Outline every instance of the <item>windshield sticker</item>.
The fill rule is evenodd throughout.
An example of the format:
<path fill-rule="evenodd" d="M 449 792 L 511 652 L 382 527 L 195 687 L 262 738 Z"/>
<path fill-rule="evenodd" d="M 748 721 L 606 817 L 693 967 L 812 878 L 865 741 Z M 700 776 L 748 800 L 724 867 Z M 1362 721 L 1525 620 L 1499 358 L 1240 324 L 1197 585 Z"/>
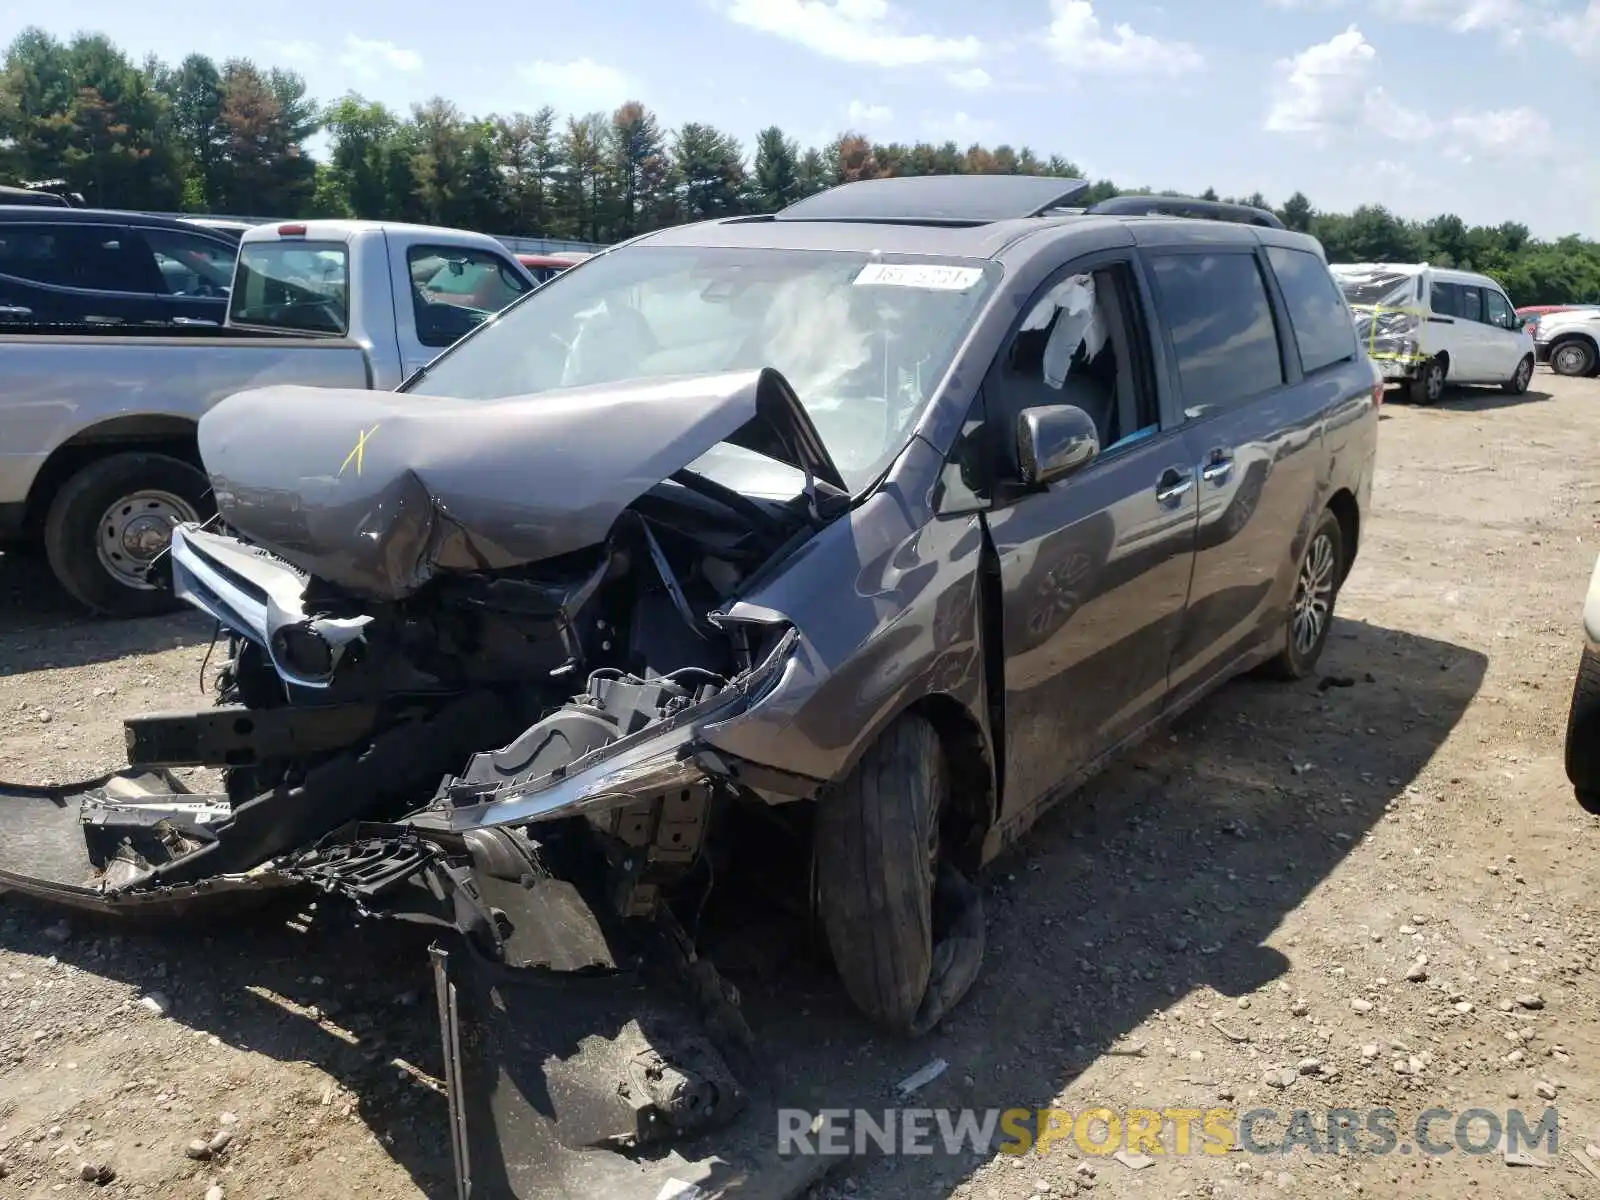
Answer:
<path fill-rule="evenodd" d="M 888 286 L 937 291 L 965 291 L 979 282 L 983 273 L 981 268 L 923 264 L 900 264 L 872 263 L 864 266 L 853 282 L 853 286 Z"/>

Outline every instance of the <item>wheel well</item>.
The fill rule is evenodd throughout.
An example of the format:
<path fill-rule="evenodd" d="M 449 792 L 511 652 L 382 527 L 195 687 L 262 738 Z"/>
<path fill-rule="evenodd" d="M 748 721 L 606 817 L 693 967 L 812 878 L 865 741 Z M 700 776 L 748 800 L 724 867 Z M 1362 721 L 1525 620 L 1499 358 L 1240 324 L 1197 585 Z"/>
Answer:
<path fill-rule="evenodd" d="M 80 431 L 54 451 L 39 470 L 29 491 L 24 517 L 24 529 L 29 536 L 36 536 L 41 532 L 47 510 L 59 489 L 77 472 L 92 462 L 126 451 L 139 451 L 165 454 L 201 468 L 195 422 L 182 417 L 146 415 L 114 418 Z"/>
<path fill-rule="evenodd" d="M 1328 506 L 1339 522 L 1346 547 L 1343 566 L 1344 576 L 1347 576 L 1354 561 L 1360 533 L 1360 517 L 1358 504 L 1352 492 L 1346 488 L 1340 488 L 1330 498 Z"/>
<path fill-rule="evenodd" d="M 950 806 L 944 817 L 941 841 L 955 850 L 960 860 L 955 864 L 965 869 L 976 867 L 984 837 L 995 818 L 994 774 L 981 728 L 975 718 L 962 704 L 946 695 L 930 695 L 917 701 L 906 710 L 927 719 L 938 734 L 948 764 Z"/>

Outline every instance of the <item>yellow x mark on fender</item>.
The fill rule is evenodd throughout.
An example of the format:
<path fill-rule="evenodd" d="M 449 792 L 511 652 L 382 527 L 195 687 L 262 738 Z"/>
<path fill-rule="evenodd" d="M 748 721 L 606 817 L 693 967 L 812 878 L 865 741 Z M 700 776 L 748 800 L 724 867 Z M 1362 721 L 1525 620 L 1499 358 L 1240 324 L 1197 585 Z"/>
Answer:
<path fill-rule="evenodd" d="M 354 462 L 357 476 L 361 476 L 364 460 L 364 448 L 371 436 L 377 432 L 379 425 L 375 425 L 369 429 L 362 430 L 355 445 L 346 457 L 339 470 L 338 476 L 342 476 L 344 471 Z"/>

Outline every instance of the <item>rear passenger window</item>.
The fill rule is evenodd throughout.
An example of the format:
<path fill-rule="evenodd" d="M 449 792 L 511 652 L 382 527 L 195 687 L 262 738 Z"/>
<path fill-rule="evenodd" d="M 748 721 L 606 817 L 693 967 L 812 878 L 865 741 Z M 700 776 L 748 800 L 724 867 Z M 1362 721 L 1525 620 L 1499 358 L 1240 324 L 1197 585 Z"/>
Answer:
<path fill-rule="evenodd" d="M 1456 285 L 1445 283 L 1434 283 L 1431 288 L 1430 297 L 1430 307 L 1433 315 L 1453 318 L 1461 315 L 1458 293 L 1459 289 Z"/>
<path fill-rule="evenodd" d="M 152 292 L 154 281 L 140 272 L 141 259 L 129 253 L 120 227 L 84 225 L 10 226 L 0 232 L 0 272 L 47 285 L 102 291 Z"/>
<path fill-rule="evenodd" d="M 1333 364 L 1351 359 L 1356 355 L 1354 324 L 1341 294 L 1322 259 L 1311 252 L 1269 245 L 1267 255 L 1282 291 L 1304 370 L 1308 374 Z"/>
<path fill-rule="evenodd" d="M 1459 309 L 1456 315 L 1466 320 L 1482 322 L 1484 318 L 1482 288 L 1463 285 L 1458 288 Z"/>
<path fill-rule="evenodd" d="M 1178 363 L 1186 411 L 1232 405 L 1270 390 L 1285 382 L 1273 313 L 1255 255 L 1247 252 L 1154 255 L 1151 260 L 1159 291 L 1158 309 L 1170 332 Z"/>

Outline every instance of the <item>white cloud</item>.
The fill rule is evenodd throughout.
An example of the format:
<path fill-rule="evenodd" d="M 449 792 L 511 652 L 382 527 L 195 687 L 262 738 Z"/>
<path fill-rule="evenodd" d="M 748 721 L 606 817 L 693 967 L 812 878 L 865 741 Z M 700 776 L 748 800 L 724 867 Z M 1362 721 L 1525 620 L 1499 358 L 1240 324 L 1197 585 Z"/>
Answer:
<path fill-rule="evenodd" d="M 1459 115 L 1450 119 L 1443 127 L 1447 142 L 1447 152 L 1466 161 L 1480 153 L 1493 157 L 1526 155 L 1534 158 L 1548 153 L 1554 148 L 1554 134 L 1549 122 L 1543 114 L 1529 107 L 1514 108 Z"/>
<path fill-rule="evenodd" d="M 971 35 L 957 38 L 906 32 L 900 14 L 884 0 L 729 0 L 723 11 L 727 18 L 742 26 L 791 41 L 824 56 L 845 62 L 890 67 L 972 61 L 984 50 L 981 42 Z"/>
<path fill-rule="evenodd" d="M 1600 62 L 1600 0 L 1590 0 L 1585 9 L 1580 13 L 1567 14 L 1548 26 L 1560 42 L 1568 47 L 1579 57 Z"/>
<path fill-rule="evenodd" d="M 988 72 L 979 66 L 947 72 L 946 81 L 960 89 L 968 91 L 981 91 L 991 87 L 992 79 Z"/>
<path fill-rule="evenodd" d="M 1177 41 L 1164 41 L 1136 31 L 1126 23 L 1115 24 L 1107 35 L 1089 0 L 1051 0 L 1052 21 L 1046 36 L 1047 47 L 1058 60 L 1075 71 L 1114 74 L 1175 76 L 1200 69 L 1204 64 L 1203 57 L 1193 45 Z"/>
<path fill-rule="evenodd" d="M 1375 0 L 1375 6 L 1383 16 L 1389 19 L 1438 25 L 1457 33 L 1486 32 L 1496 33 L 1508 44 L 1520 43 L 1525 26 L 1536 24 L 1529 4 L 1522 0 Z"/>
<path fill-rule="evenodd" d="M 854 124 L 883 124 L 893 119 L 893 111 L 887 107 L 877 104 L 866 104 L 859 100 L 852 100 L 846 109 L 848 118 Z"/>
<path fill-rule="evenodd" d="M 1550 124 L 1540 112 L 1526 107 L 1488 111 L 1463 111 L 1442 119 L 1402 103 L 1376 81 L 1383 74 L 1378 53 L 1354 24 L 1343 32 L 1276 64 L 1272 98 L 1263 126 L 1270 132 L 1308 136 L 1313 142 L 1324 145 L 1338 137 L 1381 138 L 1408 145 L 1432 144 L 1449 156 L 1468 162 L 1478 153 L 1493 157 L 1536 156 L 1549 152 L 1553 142 Z"/>
<path fill-rule="evenodd" d="M 1343 32 L 1274 65 L 1276 78 L 1265 128 L 1272 132 L 1323 135 L 1363 119 L 1370 94 L 1377 89 L 1371 82 L 1378 53 L 1353 24 Z"/>
<path fill-rule="evenodd" d="M 345 40 L 345 49 L 339 60 L 344 67 L 359 76 L 370 79 L 386 71 L 411 72 L 421 69 L 423 63 L 421 54 L 401 47 L 387 40 L 367 40 L 350 33 Z"/>
<path fill-rule="evenodd" d="M 624 73 L 615 67 L 597 62 L 586 56 L 570 61 L 539 60 L 521 67 L 519 74 L 529 87 L 537 92 L 536 100 L 538 104 L 548 103 L 565 112 L 578 114 L 614 108 L 628 100 L 630 91 L 636 90 L 633 81 Z"/>

